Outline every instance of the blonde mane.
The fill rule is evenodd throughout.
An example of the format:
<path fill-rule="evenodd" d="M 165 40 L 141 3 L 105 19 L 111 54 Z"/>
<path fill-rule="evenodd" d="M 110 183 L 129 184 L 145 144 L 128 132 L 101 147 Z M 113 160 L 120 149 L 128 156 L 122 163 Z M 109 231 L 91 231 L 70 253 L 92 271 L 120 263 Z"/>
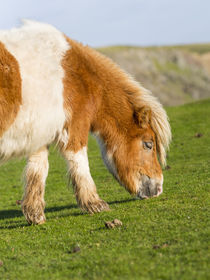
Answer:
<path fill-rule="evenodd" d="M 129 74 L 125 71 L 121 69 L 114 64 L 108 59 L 107 63 L 113 71 L 113 73 L 117 74 L 119 81 L 121 81 L 125 92 L 129 101 L 133 106 L 137 110 L 145 106 L 149 107 L 151 111 L 151 126 L 156 136 L 157 146 L 157 150 L 161 164 L 164 166 L 166 165 L 166 153 L 169 148 L 169 146 L 172 137 L 170 124 L 169 123 L 169 119 L 167 115 L 165 110 L 162 105 L 155 96 L 153 96 L 151 92 L 143 87 L 140 83 L 136 82 L 134 78 Z"/>
<path fill-rule="evenodd" d="M 167 114 L 162 105 L 155 96 L 153 96 L 151 92 L 143 87 L 130 76 L 127 72 L 123 70 L 115 63 L 109 58 L 98 52 L 93 49 L 89 48 L 88 46 L 84 46 L 77 42 L 77 47 L 81 48 L 87 53 L 91 55 L 91 59 L 95 61 L 94 65 L 102 65 L 104 71 L 105 69 L 109 74 L 116 79 L 121 87 L 125 93 L 130 104 L 136 109 L 142 108 L 144 106 L 148 106 L 151 110 L 151 126 L 156 136 L 157 145 L 157 149 L 160 161 L 163 166 L 167 165 L 166 164 L 166 153 L 169 148 L 169 146 L 171 139 L 171 130 Z"/>
<path fill-rule="evenodd" d="M 133 94 L 129 96 L 133 103 L 136 108 L 141 108 L 142 106 L 146 106 L 150 108 L 151 110 L 151 126 L 156 136 L 157 144 L 157 149 L 159 156 L 160 161 L 163 166 L 167 165 L 166 164 L 166 153 L 169 148 L 169 145 L 172 137 L 171 132 L 171 130 L 168 117 L 162 105 L 152 93 L 148 90 L 147 90 L 135 82 L 134 82 L 136 85 L 138 90 L 134 92 L 133 93 Z"/>

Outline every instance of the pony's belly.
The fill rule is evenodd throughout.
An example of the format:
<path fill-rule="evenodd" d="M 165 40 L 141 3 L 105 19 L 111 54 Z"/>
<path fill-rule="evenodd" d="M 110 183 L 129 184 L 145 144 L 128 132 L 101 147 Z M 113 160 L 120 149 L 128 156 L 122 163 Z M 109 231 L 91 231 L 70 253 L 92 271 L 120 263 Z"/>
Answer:
<path fill-rule="evenodd" d="M 63 108 L 61 108 L 54 106 L 49 106 L 43 110 L 41 103 L 40 105 L 41 109 L 35 108 L 34 107 L 32 111 L 28 110 L 20 110 L 17 117 L 15 121 L 7 131 L 3 135 L 0 139 L 0 161 L 5 161 L 12 158 L 29 156 L 44 146 L 47 146 L 60 137 L 61 137 L 65 121 L 65 116 Z"/>

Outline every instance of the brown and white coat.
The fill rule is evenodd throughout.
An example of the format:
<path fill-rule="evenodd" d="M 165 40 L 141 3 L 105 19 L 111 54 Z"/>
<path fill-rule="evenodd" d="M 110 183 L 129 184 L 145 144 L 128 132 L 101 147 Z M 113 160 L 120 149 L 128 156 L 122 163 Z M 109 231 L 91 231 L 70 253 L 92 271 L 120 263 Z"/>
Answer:
<path fill-rule="evenodd" d="M 0 31 L 0 157 L 2 162 L 15 157 L 27 157 L 28 161 L 25 174 L 25 192 L 22 203 L 23 213 L 29 223 L 39 224 L 45 222 L 44 209 L 44 188 L 48 170 L 48 146 L 53 143 L 58 144 L 61 152 L 66 159 L 78 203 L 83 210 L 93 213 L 108 209 L 108 205 L 98 197 L 95 185 L 90 173 L 87 154 L 88 133 L 92 132 L 96 137 L 99 143 L 104 161 L 109 170 L 119 182 L 131 193 L 143 198 L 158 195 L 162 192 L 162 186 L 163 180 L 161 168 L 157 158 L 158 153 L 161 162 L 165 164 L 165 153 L 170 141 L 171 135 L 170 128 L 166 114 L 160 103 L 147 91 L 139 85 L 110 60 L 92 49 L 68 38 L 62 33 L 50 25 L 31 21 L 25 21 L 22 27 L 8 31 Z"/>

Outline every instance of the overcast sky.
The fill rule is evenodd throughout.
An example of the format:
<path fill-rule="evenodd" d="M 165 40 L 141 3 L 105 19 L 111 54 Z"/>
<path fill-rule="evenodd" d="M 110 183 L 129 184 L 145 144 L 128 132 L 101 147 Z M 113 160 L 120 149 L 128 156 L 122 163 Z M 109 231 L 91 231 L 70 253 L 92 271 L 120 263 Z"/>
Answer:
<path fill-rule="evenodd" d="M 21 18 L 27 18 L 41 21 L 53 24 L 72 38 L 92 46 L 101 46 L 121 44 L 122 45 L 164 45 L 190 43 L 210 42 L 210 0 L 0 0 L 1 6 L 0 29 L 7 29 L 19 25 Z"/>

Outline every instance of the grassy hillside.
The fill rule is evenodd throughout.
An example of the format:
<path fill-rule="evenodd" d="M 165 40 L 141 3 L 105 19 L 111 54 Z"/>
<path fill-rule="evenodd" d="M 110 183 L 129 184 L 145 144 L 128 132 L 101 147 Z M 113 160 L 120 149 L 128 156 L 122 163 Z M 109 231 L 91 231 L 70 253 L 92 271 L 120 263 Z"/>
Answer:
<path fill-rule="evenodd" d="M 181 45 L 175 46 L 178 49 L 187 51 L 193 53 L 201 54 L 205 54 L 210 52 L 210 43 L 205 43 L 207 44 L 201 44 Z M 174 46 L 171 47 L 165 47 L 168 48 L 174 48 Z"/>
<path fill-rule="evenodd" d="M 115 279 L 178 279 L 203 280 L 209 278 L 209 230 L 210 150 L 210 99 L 196 103 L 168 109 L 173 132 L 173 141 L 168 159 L 168 168 L 164 172 L 164 192 L 160 197 L 147 200 L 135 200 L 121 187 L 117 183 L 106 170 L 101 160 L 97 146 L 94 140 L 90 137 L 89 146 L 89 156 L 91 171 L 98 188 L 100 196 L 110 204 L 111 211 L 94 215 L 84 214 L 77 208 L 71 189 L 67 189 L 65 185 L 66 170 L 64 162 L 56 152 L 52 150 L 50 156 L 50 173 L 47 181 L 46 194 L 46 211 L 47 223 L 40 226 L 28 226 L 20 211 L 20 207 L 16 205 L 16 200 L 21 198 L 22 190 L 20 178 L 25 164 L 24 161 L 13 161 L 0 167 L 0 188 L 1 192 L 0 205 L 0 280 L 27 279 Z M 122 227 L 109 230 L 105 228 L 104 222 L 116 218 L 124 222 Z M 79 252 L 72 252 L 75 246 L 81 247 Z"/>
<path fill-rule="evenodd" d="M 163 104 L 172 106 L 187 103 L 192 101 L 210 97 L 210 44 L 196 45 L 173 46 L 161 47 L 150 47 L 146 48 L 126 46 L 115 46 L 97 49 L 101 52 L 111 58 L 134 77 L 137 81 L 141 82 L 145 87 L 149 89 L 157 96 Z"/>
<path fill-rule="evenodd" d="M 204 44 L 193 44 L 177 45 L 161 46 L 157 47 L 157 46 L 144 47 L 124 45 L 117 45 L 105 47 L 98 48 L 99 51 L 104 52 L 110 52 L 114 51 L 117 52 L 122 50 L 141 49 L 146 49 L 151 50 L 151 49 L 155 50 L 157 49 L 174 50 L 172 49 L 182 50 L 193 53 L 200 54 L 205 54 L 210 52 L 210 43 L 206 43 Z"/>

